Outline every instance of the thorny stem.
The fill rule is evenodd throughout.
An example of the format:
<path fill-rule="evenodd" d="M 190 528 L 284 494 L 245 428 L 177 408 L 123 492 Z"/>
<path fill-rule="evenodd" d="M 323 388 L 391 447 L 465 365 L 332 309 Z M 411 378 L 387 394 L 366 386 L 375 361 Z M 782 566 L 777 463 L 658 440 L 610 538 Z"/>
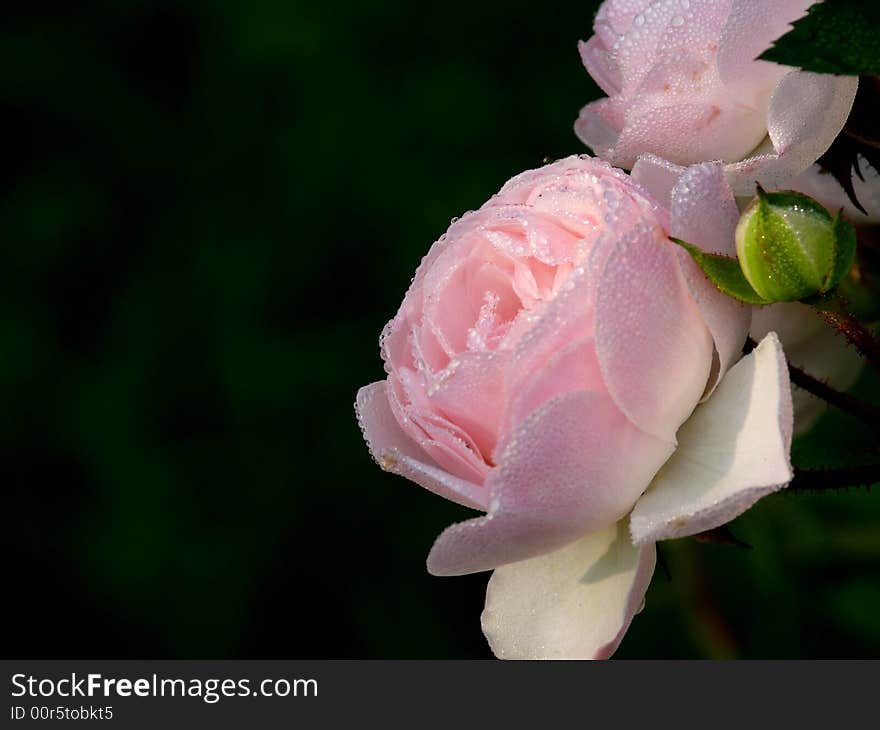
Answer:
<path fill-rule="evenodd" d="M 835 302 L 841 307 L 826 308 L 818 306 L 813 308 L 824 321 L 843 334 L 847 339 L 874 368 L 880 371 L 880 346 L 872 333 L 855 317 L 845 310 L 845 302 L 839 299 Z"/>
<path fill-rule="evenodd" d="M 793 384 L 855 417 L 875 429 L 880 430 L 880 408 L 843 392 L 836 390 L 824 382 L 789 363 L 788 367 L 790 380 Z M 748 338 L 744 349 L 746 353 L 754 349 L 757 344 L 752 338 Z"/>

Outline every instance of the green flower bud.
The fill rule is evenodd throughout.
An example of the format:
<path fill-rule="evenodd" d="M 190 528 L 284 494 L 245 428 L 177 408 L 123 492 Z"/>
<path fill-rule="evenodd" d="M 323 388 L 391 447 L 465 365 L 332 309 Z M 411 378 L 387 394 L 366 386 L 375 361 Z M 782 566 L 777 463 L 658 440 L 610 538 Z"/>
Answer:
<path fill-rule="evenodd" d="M 856 242 L 854 229 L 837 215 L 833 219 L 826 209 L 809 197 L 795 192 L 767 193 L 758 187 L 758 196 L 743 213 L 736 229 L 736 246 L 740 266 L 747 281 L 758 295 L 769 302 L 802 300 L 828 292 L 846 275 L 852 265 Z"/>

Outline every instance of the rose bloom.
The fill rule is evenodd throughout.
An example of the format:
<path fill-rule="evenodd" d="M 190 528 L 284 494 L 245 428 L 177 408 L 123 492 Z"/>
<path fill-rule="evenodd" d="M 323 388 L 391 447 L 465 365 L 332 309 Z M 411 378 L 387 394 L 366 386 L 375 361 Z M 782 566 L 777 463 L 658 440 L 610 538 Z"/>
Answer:
<path fill-rule="evenodd" d="M 607 97 L 584 106 L 574 127 L 579 138 L 599 156 L 632 171 L 637 179 L 676 179 L 688 164 L 716 160 L 726 163 L 725 172 L 737 195 L 753 195 L 756 181 L 769 189 L 780 188 L 812 164 L 829 146 L 845 122 L 856 93 L 858 78 L 810 73 L 755 59 L 808 10 L 811 0 L 605 0 L 595 17 L 593 37 L 579 45 L 583 64 Z"/>
<path fill-rule="evenodd" d="M 398 312 L 380 337 L 387 379 L 361 388 L 355 405 L 370 451 L 382 468 L 405 477 L 442 496 L 485 513 L 450 527 L 439 536 L 427 560 L 432 574 L 453 575 L 493 569 L 482 625 L 495 653 L 503 658 L 608 657 L 616 648 L 643 599 L 655 565 L 655 540 L 692 534 L 723 524 L 790 479 L 791 402 L 785 362 L 776 335 L 769 334 L 753 354 L 738 360 L 751 321 L 750 309 L 716 291 L 681 249 L 667 240 L 671 232 L 714 251 L 730 253 L 738 212 L 719 165 L 695 166 L 673 192 L 670 213 L 623 172 L 588 157 L 571 157 L 513 178 L 486 205 L 455 222 L 424 258 Z"/>

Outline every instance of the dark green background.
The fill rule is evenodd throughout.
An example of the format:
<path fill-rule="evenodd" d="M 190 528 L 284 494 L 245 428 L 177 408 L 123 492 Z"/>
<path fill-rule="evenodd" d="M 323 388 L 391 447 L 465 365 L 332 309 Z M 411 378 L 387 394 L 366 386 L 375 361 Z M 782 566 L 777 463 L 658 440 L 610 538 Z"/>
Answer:
<path fill-rule="evenodd" d="M 4 123 L 0 208 L 0 383 L 5 604 L 12 612 L 3 644 L 18 657 L 488 657 L 478 623 L 487 575 L 442 580 L 428 576 L 423 562 L 435 534 L 467 512 L 375 467 L 358 433 L 352 406 L 358 386 L 383 377 L 377 342 L 382 325 L 392 316 L 421 257 L 453 217 L 478 206 L 511 175 L 551 158 L 584 151 L 571 130 L 578 107 L 599 93 L 580 65 L 575 42 L 588 36 L 595 2 L 336 3 L 221 0 L 201 3 L 118 0 L 112 3 L 30 2 L 7 5 L 0 26 L 0 109 Z M 733 526 L 754 550 L 680 541 L 664 548 L 672 579 L 659 572 L 619 657 L 778 657 L 876 655 L 880 649 L 879 494 L 768 498 Z M 824 423 L 825 435 L 857 448 L 863 438 L 844 418 Z M 818 439 L 801 451 L 815 458 Z"/>

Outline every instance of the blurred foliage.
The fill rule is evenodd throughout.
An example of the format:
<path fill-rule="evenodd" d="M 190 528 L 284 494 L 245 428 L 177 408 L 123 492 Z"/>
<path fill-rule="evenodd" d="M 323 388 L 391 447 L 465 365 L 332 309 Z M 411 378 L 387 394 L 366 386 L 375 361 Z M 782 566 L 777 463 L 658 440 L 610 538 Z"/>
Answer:
<path fill-rule="evenodd" d="M 7 3 L 0 33 L 6 61 L 0 68 L 0 103 L 7 130 L 0 180 L 0 311 L 3 502 L 7 602 L 12 614 L 6 652 L 29 657 L 489 657 L 479 626 L 486 575 L 441 580 L 427 575 L 423 560 L 436 533 L 468 512 L 378 469 L 369 459 L 351 406 L 358 386 L 383 377 L 376 341 L 423 254 L 454 217 L 480 204 L 513 173 L 582 150 L 571 130 L 579 106 L 600 93 L 580 66 L 575 42 L 588 36 L 596 3 L 555 3 L 536 13 L 534 3 L 339 3 L 121 1 Z M 659 657 L 876 655 L 880 540 L 878 495 L 854 494 L 768 499 L 733 525 L 754 551 L 680 541 L 664 549 L 672 578 L 659 573 L 619 655 Z M 858 447 L 854 425 L 835 415 L 805 448 L 837 455 L 836 438 Z"/>

